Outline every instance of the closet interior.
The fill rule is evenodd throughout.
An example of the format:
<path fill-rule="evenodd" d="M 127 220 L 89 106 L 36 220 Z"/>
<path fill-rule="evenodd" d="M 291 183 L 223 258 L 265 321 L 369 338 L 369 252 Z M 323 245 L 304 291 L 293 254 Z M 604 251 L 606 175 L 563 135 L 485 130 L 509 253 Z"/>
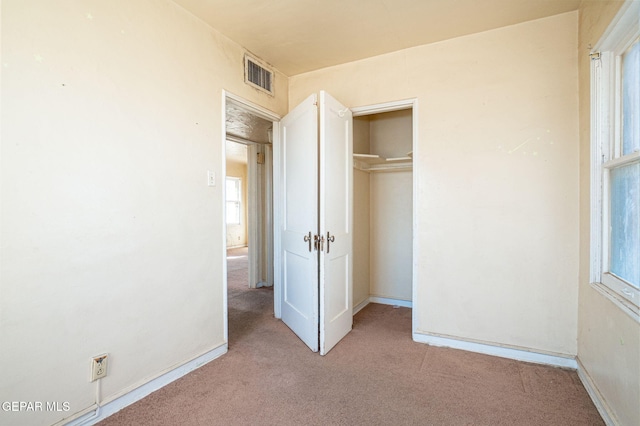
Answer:
<path fill-rule="evenodd" d="M 413 163 L 412 158 L 413 136 L 412 109 L 358 116 L 353 118 L 353 198 L 354 202 L 353 257 L 353 291 L 354 313 L 370 302 L 390 304 L 411 307 L 412 297 L 413 205 Z"/>

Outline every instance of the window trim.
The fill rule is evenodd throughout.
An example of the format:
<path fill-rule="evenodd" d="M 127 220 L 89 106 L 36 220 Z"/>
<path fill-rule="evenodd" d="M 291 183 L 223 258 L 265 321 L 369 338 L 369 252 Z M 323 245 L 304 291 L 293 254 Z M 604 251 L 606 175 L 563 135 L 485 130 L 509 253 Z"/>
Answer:
<path fill-rule="evenodd" d="M 636 321 L 640 323 L 640 290 L 622 280 L 609 272 L 609 237 L 606 224 L 609 223 L 608 211 L 609 199 L 609 175 L 611 169 L 639 161 L 640 151 L 620 157 L 621 144 L 616 143 L 621 135 L 621 83 L 620 76 L 621 56 L 640 35 L 640 25 L 638 18 L 640 11 L 640 2 L 626 1 L 592 51 L 591 58 L 591 203 L 590 285 L 610 300 Z"/>

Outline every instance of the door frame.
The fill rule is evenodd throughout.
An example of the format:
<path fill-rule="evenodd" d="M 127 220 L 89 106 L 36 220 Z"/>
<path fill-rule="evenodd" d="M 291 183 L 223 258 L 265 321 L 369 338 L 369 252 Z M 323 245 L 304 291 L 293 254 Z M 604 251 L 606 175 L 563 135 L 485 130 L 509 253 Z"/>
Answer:
<path fill-rule="evenodd" d="M 418 173 L 419 167 L 416 167 L 417 161 L 419 157 L 418 134 L 418 98 L 411 98 L 407 99 L 350 108 L 354 117 L 362 116 L 408 109 L 412 109 L 412 150 L 413 154 L 412 187 L 412 337 L 417 334 L 418 315 L 421 305 L 417 295 L 418 272 L 419 247 L 416 236 L 418 235 L 417 195 L 418 193 Z"/>
<path fill-rule="evenodd" d="M 354 117 L 407 109 L 412 109 L 412 146 L 414 162 L 412 177 L 412 253 L 412 335 L 416 334 L 417 321 L 420 305 L 417 295 L 418 271 L 419 247 L 417 243 L 418 227 L 416 205 L 417 207 L 418 180 L 416 170 L 416 159 L 419 153 L 418 142 L 418 101 L 416 97 L 403 100 L 393 101 L 349 108 Z M 273 198 L 274 228 L 273 232 L 274 238 L 274 265 L 280 265 L 282 260 L 280 255 L 281 243 L 279 233 L 282 223 L 282 213 L 280 203 L 282 192 L 280 170 L 280 125 L 274 125 L 273 148 Z M 281 294 L 281 276 L 279 267 L 274 267 L 274 313 L 276 318 L 281 318 L 281 308 L 280 304 Z"/>
<path fill-rule="evenodd" d="M 266 232 L 266 240 L 263 245 L 267 251 L 267 259 L 273 258 L 274 251 L 273 230 L 275 225 L 273 210 L 275 197 L 272 191 L 274 187 L 273 158 L 273 147 L 275 143 L 281 117 L 273 112 L 266 109 L 228 91 L 222 90 L 222 97 L 221 126 L 222 140 L 222 175 L 221 179 L 223 207 L 222 212 L 222 225 L 223 229 L 222 250 L 225 255 L 223 263 L 223 293 L 224 340 L 228 343 L 228 290 L 226 256 L 226 209 L 223 204 L 226 197 L 226 190 L 224 182 L 226 175 L 226 140 L 245 143 L 248 145 L 248 207 L 256 205 L 260 197 L 257 176 L 255 170 L 256 163 L 251 161 L 252 156 L 255 160 L 256 144 L 249 141 L 240 141 L 236 138 L 228 138 L 226 132 L 226 107 L 227 103 L 235 104 L 250 113 L 273 123 L 272 149 L 265 147 L 265 168 L 271 168 L 271 173 L 266 173 L 265 180 L 265 206 L 264 229 L 271 232 Z M 248 213 L 249 218 L 247 235 L 249 252 L 249 278 L 251 287 L 256 287 L 256 277 L 265 273 L 268 282 L 275 282 L 274 273 L 274 267 L 275 262 L 264 265 L 258 258 L 259 249 L 255 243 L 258 235 L 258 225 L 255 214 Z M 261 269 L 261 263 L 266 270 Z M 273 196 L 267 196 L 271 192 Z"/>

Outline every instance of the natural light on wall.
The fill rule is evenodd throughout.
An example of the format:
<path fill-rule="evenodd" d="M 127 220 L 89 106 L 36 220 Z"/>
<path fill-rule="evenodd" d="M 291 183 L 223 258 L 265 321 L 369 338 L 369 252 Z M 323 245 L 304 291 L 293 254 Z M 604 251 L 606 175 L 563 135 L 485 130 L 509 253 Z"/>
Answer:
<path fill-rule="evenodd" d="M 640 69 L 640 25 L 637 18 L 639 8 L 637 2 L 630 2 L 631 6 L 609 28 L 592 53 L 592 100 L 592 251 L 591 280 L 593 285 L 606 295 L 626 312 L 640 322 Z"/>

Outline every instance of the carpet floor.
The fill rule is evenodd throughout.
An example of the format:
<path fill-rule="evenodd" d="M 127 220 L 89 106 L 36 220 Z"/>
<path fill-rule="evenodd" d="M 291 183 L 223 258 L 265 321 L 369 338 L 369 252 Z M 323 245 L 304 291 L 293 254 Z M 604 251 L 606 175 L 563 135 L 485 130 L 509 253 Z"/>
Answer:
<path fill-rule="evenodd" d="M 411 309 L 371 303 L 355 316 L 353 330 L 325 357 L 311 352 L 282 322 L 273 317 L 273 292 L 271 288 L 248 289 L 246 271 L 246 250 L 229 250 L 228 266 L 229 282 L 229 352 L 101 422 L 102 426 L 131 425 L 501 425 L 598 425 L 604 424 L 575 371 L 527 363 L 452 349 L 435 347 L 413 342 L 411 336 Z"/>

